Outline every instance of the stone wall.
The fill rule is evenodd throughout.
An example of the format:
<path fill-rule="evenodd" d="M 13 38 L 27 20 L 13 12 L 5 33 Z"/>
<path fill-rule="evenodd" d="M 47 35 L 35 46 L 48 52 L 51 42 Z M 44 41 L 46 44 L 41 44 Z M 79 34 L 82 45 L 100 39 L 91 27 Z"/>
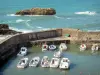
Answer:
<path fill-rule="evenodd" d="M 31 41 L 40 40 L 44 39 L 49 38 L 59 37 L 62 36 L 62 29 L 53 29 L 55 30 L 51 30 L 45 31 L 37 32 L 22 34 L 24 33 L 17 34 L 7 40 L 0 44 L 0 61 L 3 61 L 0 63 L 1 66 L 2 64 L 2 62 L 3 62 L 11 56 L 11 55 L 16 54 L 17 51 L 18 53 L 18 47 L 16 47 L 20 44 L 23 44 L 28 42 Z"/>
<path fill-rule="evenodd" d="M 78 37 L 79 40 L 89 40 L 87 39 L 92 40 L 100 40 L 100 32 L 79 32 Z"/>

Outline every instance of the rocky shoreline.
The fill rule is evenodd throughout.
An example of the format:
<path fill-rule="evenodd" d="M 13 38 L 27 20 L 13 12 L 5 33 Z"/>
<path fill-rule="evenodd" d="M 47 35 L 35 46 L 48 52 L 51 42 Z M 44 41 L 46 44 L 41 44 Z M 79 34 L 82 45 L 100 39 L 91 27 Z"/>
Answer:
<path fill-rule="evenodd" d="M 7 24 L 0 24 L 0 35 L 12 35 L 10 34 L 14 35 L 12 34 L 22 33 L 20 32 L 19 32 L 9 29 L 9 25 Z"/>
<path fill-rule="evenodd" d="M 34 8 L 30 9 L 23 10 L 16 12 L 15 16 L 16 15 L 55 15 L 56 14 L 56 10 L 52 8 Z"/>

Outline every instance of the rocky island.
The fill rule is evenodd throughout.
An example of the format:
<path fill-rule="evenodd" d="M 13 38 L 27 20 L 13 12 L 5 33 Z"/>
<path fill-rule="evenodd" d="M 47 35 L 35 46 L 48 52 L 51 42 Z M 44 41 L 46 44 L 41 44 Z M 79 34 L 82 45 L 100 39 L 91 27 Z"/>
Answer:
<path fill-rule="evenodd" d="M 55 9 L 51 8 L 34 8 L 30 9 L 23 10 L 16 12 L 15 16 L 16 15 L 55 15 L 56 13 Z"/>

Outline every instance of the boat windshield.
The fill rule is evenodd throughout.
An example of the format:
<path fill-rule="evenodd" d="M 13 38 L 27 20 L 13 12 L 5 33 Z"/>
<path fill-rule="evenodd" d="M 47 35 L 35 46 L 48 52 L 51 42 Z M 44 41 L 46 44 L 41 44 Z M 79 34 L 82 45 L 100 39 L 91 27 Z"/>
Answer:
<path fill-rule="evenodd" d="M 22 51 L 25 51 L 25 49 L 22 49 Z"/>
<path fill-rule="evenodd" d="M 64 58 L 63 62 L 67 62 L 66 58 L 65 60 Z"/>

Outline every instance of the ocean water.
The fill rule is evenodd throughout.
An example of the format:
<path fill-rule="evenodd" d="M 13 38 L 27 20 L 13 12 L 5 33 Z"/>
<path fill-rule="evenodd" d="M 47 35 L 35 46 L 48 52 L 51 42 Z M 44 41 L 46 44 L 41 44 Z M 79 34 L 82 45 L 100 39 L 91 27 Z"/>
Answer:
<path fill-rule="evenodd" d="M 68 70 L 62 70 L 58 68 L 42 68 L 40 64 L 39 66 L 35 68 L 36 67 L 31 67 L 27 66 L 27 68 L 23 69 L 18 69 L 17 66 L 18 63 L 21 58 L 24 58 L 22 57 L 14 57 L 7 62 L 1 70 L 0 68 L 0 75 L 41 75 L 39 74 L 44 75 L 100 75 L 100 50 L 98 53 L 94 54 L 92 54 L 90 50 L 89 50 L 85 51 L 86 52 L 80 52 L 79 50 L 79 46 L 77 45 L 72 44 L 68 45 L 68 50 L 63 52 L 63 57 L 65 57 L 69 58 L 70 62 L 71 62 L 70 69 Z M 52 56 L 53 58 L 54 52 L 55 51 L 52 51 L 42 52 L 41 48 L 37 47 L 38 48 L 28 48 L 28 50 L 29 54 L 25 57 L 28 57 L 29 58 L 29 62 L 32 58 L 32 57 L 39 56 L 41 60 L 43 57 L 44 56 L 48 56 L 51 61 Z M 73 53 L 71 52 L 69 51 L 73 51 Z M 87 52 L 87 51 L 88 51 L 88 55 Z M 75 52 L 76 51 L 78 52 Z M 80 54 L 77 54 L 78 53 Z"/>
<path fill-rule="evenodd" d="M 25 32 L 35 31 L 44 30 L 55 28 L 77 28 L 83 30 L 94 30 L 99 31 L 100 29 L 100 0 L 62 0 L 64 1 L 60 0 L 1 0 L 0 3 L 0 23 L 4 23 L 9 24 L 10 28 L 14 30 Z M 56 11 L 56 15 L 50 16 L 38 16 L 40 15 L 32 16 L 18 16 L 14 15 L 17 11 L 30 8 L 34 8 L 32 7 L 49 8 L 54 8 Z"/>

